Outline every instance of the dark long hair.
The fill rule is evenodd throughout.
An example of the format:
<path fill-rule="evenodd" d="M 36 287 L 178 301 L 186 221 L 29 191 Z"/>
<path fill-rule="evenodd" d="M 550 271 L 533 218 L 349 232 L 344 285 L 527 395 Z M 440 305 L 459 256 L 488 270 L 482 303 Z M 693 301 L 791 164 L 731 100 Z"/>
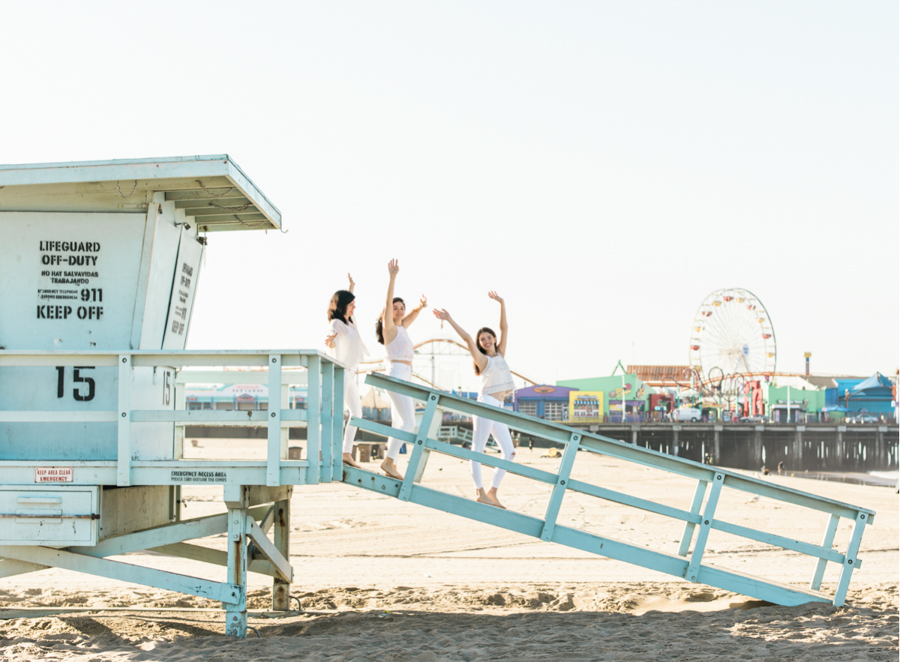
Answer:
<path fill-rule="evenodd" d="M 376 337 L 378 343 L 384 345 L 383 328 L 383 316 L 380 316 L 376 322 L 375 327 Z M 398 302 L 405 304 L 404 300 L 399 297 L 394 297 L 392 301 L 392 305 Z"/>
<path fill-rule="evenodd" d="M 487 327 L 483 327 L 478 330 L 476 337 L 476 345 L 481 353 L 487 355 L 487 353 L 480 343 L 480 336 L 484 333 L 488 333 L 494 337 L 496 343 L 497 338 L 497 334 L 491 329 Z M 477 363 L 473 361 L 474 369 L 476 375 L 480 375 L 481 371 Z"/>
<path fill-rule="evenodd" d="M 329 304 L 327 315 L 329 322 L 337 318 L 345 323 L 352 322 L 352 318 L 347 318 L 347 308 L 349 304 L 355 300 L 355 295 L 347 290 L 338 290 L 333 295 Z"/>

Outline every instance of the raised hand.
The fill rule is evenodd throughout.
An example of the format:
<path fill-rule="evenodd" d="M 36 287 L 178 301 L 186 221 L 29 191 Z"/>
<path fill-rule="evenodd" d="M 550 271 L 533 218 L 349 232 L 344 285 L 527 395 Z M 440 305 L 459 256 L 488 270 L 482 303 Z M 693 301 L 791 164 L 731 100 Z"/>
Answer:
<path fill-rule="evenodd" d="M 502 304 L 503 302 L 504 304 L 504 299 L 498 295 L 496 291 L 491 291 L 487 294 L 490 298 L 495 300 Z"/>
<path fill-rule="evenodd" d="M 420 302 L 418 307 L 419 309 L 423 309 L 427 307 L 427 297 L 423 294 L 420 298 Z"/>
<path fill-rule="evenodd" d="M 326 336 L 325 343 L 326 347 L 333 347 L 333 342 L 337 335 L 337 331 L 333 331 Z"/>
<path fill-rule="evenodd" d="M 348 288 L 350 292 L 353 292 L 355 286 L 355 282 L 352 277 L 350 273 L 347 274 L 349 284 Z"/>
<path fill-rule="evenodd" d="M 433 314 L 439 319 L 443 322 L 451 319 L 450 314 L 444 309 L 439 310 L 437 309 L 433 309 Z"/>
<path fill-rule="evenodd" d="M 394 259 L 389 262 L 388 267 L 389 273 L 392 277 L 397 275 L 399 272 L 399 265 L 398 260 Z"/>

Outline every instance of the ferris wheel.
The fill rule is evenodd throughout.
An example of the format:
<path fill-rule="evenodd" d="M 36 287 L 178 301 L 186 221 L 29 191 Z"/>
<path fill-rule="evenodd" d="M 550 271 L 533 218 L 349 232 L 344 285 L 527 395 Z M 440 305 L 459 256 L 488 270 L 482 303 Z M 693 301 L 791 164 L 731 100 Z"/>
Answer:
<path fill-rule="evenodd" d="M 777 353 L 774 327 L 763 303 L 749 291 L 738 288 L 727 288 L 714 291 L 705 298 L 698 309 L 691 327 L 690 339 L 689 364 L 704 381 L 721 381 L 727 375 L 770 373 L 775 371 Z"/>

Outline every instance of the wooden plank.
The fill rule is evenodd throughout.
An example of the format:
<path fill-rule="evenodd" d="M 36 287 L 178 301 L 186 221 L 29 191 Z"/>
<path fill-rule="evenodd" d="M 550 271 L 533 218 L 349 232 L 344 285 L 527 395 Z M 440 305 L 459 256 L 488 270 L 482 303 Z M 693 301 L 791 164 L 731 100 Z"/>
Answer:
<path fill-rule="evenodd" d="M 552 540 L 553 532 L 566 489 L 566 483 L 569 479 L 578 450 L 581 435 L 577 432 L 573 432 L 569 443 L 564 450 L 558 471 L 556 482 L 552 490 L 551 495 L 545 514 L 544 522 L 540 537 L 543 540 L 548 541 Z"/>
<path fill-rule="evenodd" d="M 750 576 L 730 570 L 709 566 L 701 566 L 697 578 L 697 582 L 747 596 L 785 606 L 794 606 L 814 602 L 831 602 L 830 598 L 823 594 Z"/>
<path fill-rule="evenodd" d="M 238 372 L 232 371 L 210 370 L 205 371 L 195 370 L 180 370 L 176 376 L 176 384 L 269 384 L 269 377 L 266 372 L 258 371 L 244 371 Z M 282 370 L 282 383 L 292 385 L 307 385 L 307 374 L 303 372 Z"/>
<path fill-rule="evenodd" d="M 273 504 L 273 521 L 274 527 L 273 540 L 275 547 L 283 558 L 289 561 L 290 557 L 290 546 L 291 502 L 289 498 Z M 276 576 L 273 580 L 272 611 L 290 611 L 290 582 Z M 266 526 L 259 526 L 263 531 L 267 532 Z"/>
<path fill-rule="evenodd" d="M 686 556 L 690 548 L 690 544 L 692 540 L 695 526 L 700 522 L 699 514 L 708 483 L 705 481 L 699 480 L 692 501 L 689 514 L 691 515 L 692 519 L 687 520 L 683 532 L 678 551 L 678 556 Z"/>
<path fill-rule="evenodd" d="M 596 497 L 676 519 L 688 522 L 700 523 L 700 514 L 695 514 L 634 496 L 595 486 L 579 481 L 570 479 L 567 486 L 569 490 L 590 495 Z"/>
<path fill-rule="evenodd" d="M 269 539 L 252 518 L 248 518 L 248 533 L 250 538 L 262 553 L 276 569 L 281 579 L 288 583 L 292 582 L 293 576 L 293 571 L 289 562 Z"/>
<path fill-rule="evenodd" d="M 688 581 L 697 582 L 700 566 L 705 549 L 712 523 L 714 519 L 715 511 L 724 481 L 724 474 L 716 473 L 712 482 L 710 491 L 699 527 L 698 537 L 685 576 Z"/>
<path fill-rule="evenodd" d="M 327 362 L 321 362 L 322 378 L 322 396 L 321 431 L 322 457 L 319 478 L 320 482 L 332 482 L 333 470 L 333 458 L 335 429 L 332 423 L 335 413 L 333 408 L 334 402 L 334 364 Z"/>
<path fill-rule="evenodd" d="M 268 363 L 269 385 L 268 391 L 269 395 L 270 407 L 267 413 L 268 422 L 267 427 L 267 474 L 266 485 L 271 486 L 277 486 L 280 482 L 280 463 L 282 459 L 286 459 L 286 449 L 282 449 L 281 436 L 281 392 L 282 388 L 281 371 L 282 364 L 280 355 L 270 354 Z"/>
<path fill-rule="evenodd" d="M 229 604 L 235 604 L 244 599 L 244 592 L 239 585 L 213 582 L 197 578 L 149 568 L 72 553 L 67 551 L 37 546 L 22 546 L 0 545 L 0 556 L 13 559 L 27 561 L 93 575 L 207 598 Z"/>
<path fill-rule="evenodd" d="M 308 360 L 307 417 L 308 421 L 307 430 L 307 455 L 308 465 L 306 479 L 307 484 L 314 485 L 319 483 L 319 461 L 321 446 L 320 442 L 321 438 L 320 413 L 321 401 L 320 394 L 321 374 L 321 361 L 318 356 L 311 356 Z M 343 411 L 339 415 L 342 419 Z"/>
<path fill-rule="evenodd" d="M 130 337 L 130 348 L 139 348 L 143 329 L 143 323 L 144 315 L 147 314 L 146 302 L 150 279 L 150 270 L 154 239 L 157 229 L 161 207 L 157 200 L 148 205 L 142 242 L 141 259 L 138 274 L 137 288 L 132 318 L 132 325 Z"/>
<path fill-rule="evenodd" d="M 227 552 L 212 549 L 188 543 L 176 543 L 157 547 L 150 550 L 161 554 L 227 567 Z M 248 572 L 276 577 L 278 573 L 272 565 L 265 559 L 251 560 L 248 564 Z"/>
<path fill-rule="evenodd" d="M 228 508 L 228 528 L 227 543 L 228 547 L 227 566 L 227 578 L 231 583 L 240 588 L 239 599 L 225 603 L 226 609 L 226 635 L 242 638 L 246 636 L 247 624 L 247 600 L 246 591 L 247 583 L 248 561 L 247 529 L 253 519 L 249 517 L 246 508 Z"/>
<path fill-rule="evenodd" d="M 118 366 L 118 414 L 117 422 L 118 430 L 117 453 L 117 476 L 116 485 L 121 486 L 127 486 L 131 484 L 131 473 L 132 449 L 130 432 L 131 424 L 131 398 L 132 378 L 131 357 L 127 355 L 119 355 Z"/>
<path fill-rule="evenodd" d="M 867 513 L 859 512 L 854 519 L 854 525 L 840 576 L 834 597 L 833 604 L 841 607 L 844 603 L 851 578 L 852 573 L 858 566 L 858 560 L 857 556 L 864 530 L 870 519 Z"/>
<path fill-rule="evenodd" d="M 114 411 L 73 411 L 69 412 L 63 411 L 41 411 L 37 410 L 17 411 L 0 411 L 0 422 L 8 423 L 17 422 L 66 423 L 91 423 L 100 422 L 105 423 L 118 422 L 118 413 Z"/>
<path fill-rule="evenodd" d="M 829 519 L 826 528 L 821 546 L 826 549 L 832 549 L 834 538 L 840 518 L 835 515 L 829 515 Z M 820 590 L 827 564 L 827 559 L 821 558 L 817 560 L 813 576 L 809 588 L 812 590 Z"/>
<path fill-rule="evenodd" d="M 342 441 L 344 398 L 345 369 L 335 363 L 334 372 L 333 414 L 331 423 L 332 429 L 332 441 L 333 445 L 331 453 L 332 463 L 332 477 L 334 481 L 341 481 L 343 473 L 342 454 L 341 449 Z"/>
<path fill-rule="evenodd" d="M 218 211 L 223 214 L 223 210 L 228 212 L 237 210 L 242 211 L 249 209 L 255 210 L 252 201 L 240 195 L 233 197 L 211 198 L 207 193 L 200 191 L 206 197 L 184 198 L 175 200 L 175 208 L 184 210 L 187 215 L 192 215 L 193 210 L 202 209 L 214 209 Z M 173 195 L 196 195 L 196 192 L 186 192 L 181 194 L 176 193 Z M 242 207 L 246 209 L 239 209 Z"/>
<path fill-rule="evenodd" d="M 420 465 L 428 461 L 428 452 L 425 448 L 425 443 L 440 397 L 437 393 L 431 393 L 428 397 L 427 404 L 421 420 L 405 474 L 398 496 L 401 501 L 408 501 L 411 489 L 417 476 L 421 477 L 423 469 Z"/>
<path fill-rule="evenodd" d="M 713 529 L 720 530 L 724 532 L 759 542 L 776 546 L 801 553 L 828 561 L 843 563 L 844 555 L 832 549 L 788 538 L 717 520 L 713 520 L 711 525 Z"/>

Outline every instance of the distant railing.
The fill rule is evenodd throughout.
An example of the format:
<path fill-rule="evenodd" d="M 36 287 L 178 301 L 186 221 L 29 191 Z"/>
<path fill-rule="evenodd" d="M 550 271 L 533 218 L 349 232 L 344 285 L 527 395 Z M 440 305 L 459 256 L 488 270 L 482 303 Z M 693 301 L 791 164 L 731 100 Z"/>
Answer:
<path fill-rule="evenodd" d="M 437 439 L 441 441 L 446 441 L 452 443 L 455 441 L 459 443 L 471 443 L 473 438 L 473 434 L 472 430 L 456 426 L 441 426 L 437 435 Z"/>
<path fill-rule="evenodd" d="M 366 383 L 428 403 L 418 432 L 404 432 L 370 421 L 351 419 L 356 426 L 374 433 L 399 438 L 413 445 L 405 477 L 398 488 L 384 484 L 380 490 L 400 498 L 459 514 L 548 540 L 590 551 L 683 578 L 783 604 L 797 604 L 811 600 L 828 600 L 839 606 L 843 604 L 853 570 L 859 567 L 858 551 L 865 527 L 875 519 L 872 511 L 708 465 L 676 457 L 584 431 L 474 402 L 447 393 L 377 374 L 369 374 Z M 544 520 L 509 511 L 479 506 L 457 496 L 418 487 L 432 451 L 474 461 L 553 486 Z M 675 555 L 595 535 L 560 525 L 556 521 L 567 489 L 685 522 L 684 529 Z M 446 410 L 459 411 L 507 424 L 510 428 L 565 446 L 557 473 L 553 473 L 451 445 L 441 440 L 428 438 L 428 429 L 439 405 Z M 570 478 L 579 450 L 590 451 L 698 480 L 689 509 L 670 506 Z M 710 532 L 714 530 L 810 556 L 816 561 L 808 591 L 701 564 Z M 717 519 L 715 511 L 724 487 L 776 500 L 829 515 L 821 544 L 814 544 Z M 819 592 L 828 561 L 841 565 L 840 579 L 832 598 Z M 832 548 L 840 518 L 851 520 L 854 526 L 844 553 Z"/>
<path fill-rule="evenodd" d="M 113 485 L 160 485 L 184 483 L 185 472 L 205 472 L 203 482 L 274 486 L 292 484 L 311 484 L 340 480 L 344 369 L 341 364 L 316 350 L 263 351 L 69 351 L 0 351 L 0 367 L 47 367 L 84 366 L 117 368 L 118 374 L 115 410 L 48 411 L 26 410 L 20 411 L 0 410 L 0 423 L 117 423 L 117 453 L 115 462 L 82 460 L 0 461 L 0 483 L 31 483 L 33 466 L 73 468 L 73 483 Z M 268 428 L 265 462 L 230 460 L 183 460 L 184 426 L 264 426 Z M 248 411 L 214 410 L 185 410 L 184 386 L 188 383 L 236 383 L 267 383 L 271 401 L 280 393 L 280 407 Z M 177 370 L 172 409 L 134 409 L 133 375 L 136 368 L 167 368 Z M 172 460 L 135 460 L 134 426 L 144 423 L 175 423 Z M 307 427 L 307 460 L 287 460 L 288 430 L 292 427 Z M 288 385 L 300 382 L 302 376 L 281 370 L 285 367 L 303 367 L 302 380 L 308 383 L 307 409 L 289 409 Z M 243 372 L 215 370 L 183 371 L 187 365 L 196 368 L 251 367 L 265 370 Z"/>

